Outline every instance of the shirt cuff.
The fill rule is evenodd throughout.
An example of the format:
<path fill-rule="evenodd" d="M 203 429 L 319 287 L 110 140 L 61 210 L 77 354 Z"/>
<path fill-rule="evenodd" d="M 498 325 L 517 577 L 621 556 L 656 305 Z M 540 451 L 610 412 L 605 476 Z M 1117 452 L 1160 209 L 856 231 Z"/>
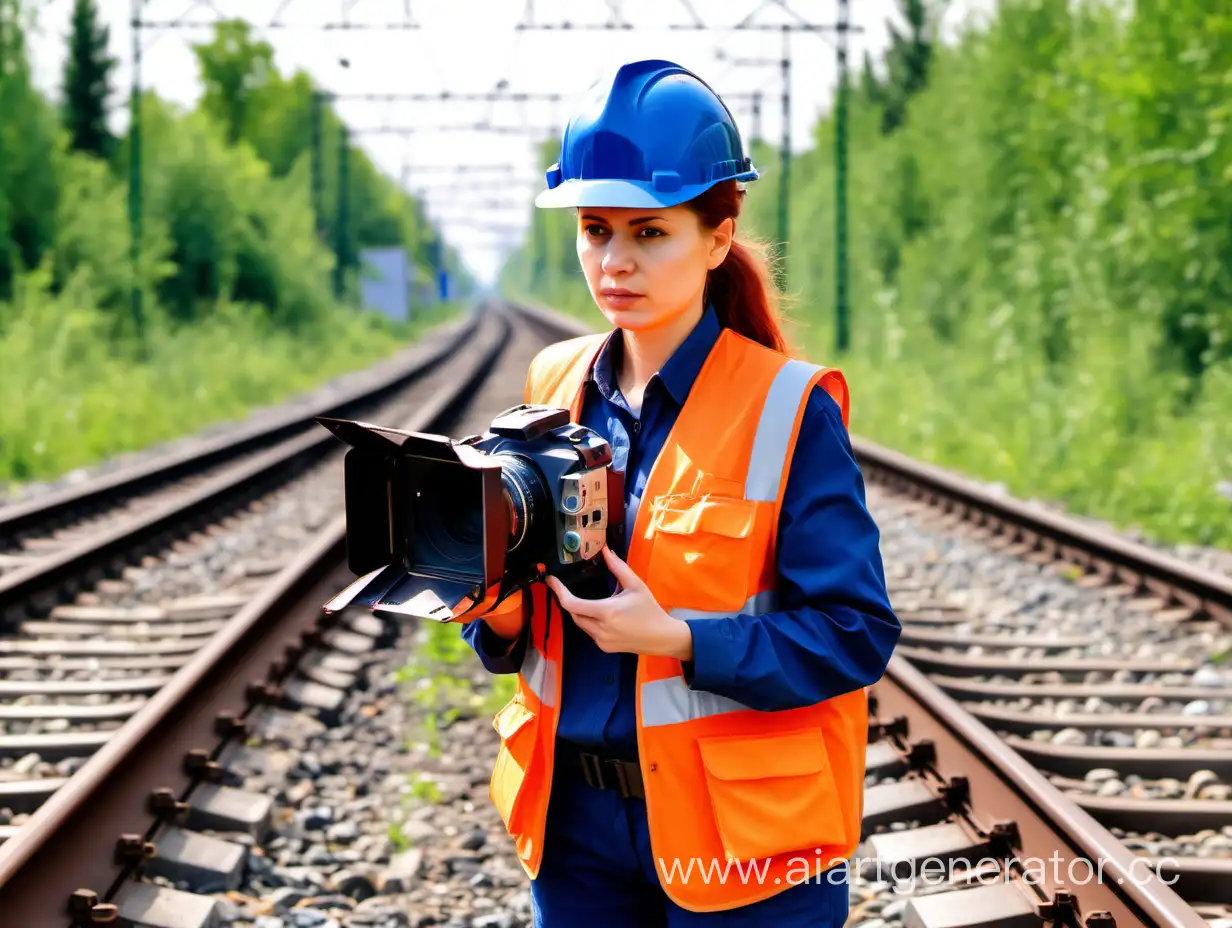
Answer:
<path fill-rule="evenodd" d="M 732 618 L 719 619 L 686 619 L 693 638 L 693 660 L 682 663 L 685 680 L 691 688 L 721 693 L 735 682 L 740 649 L 733 647 L 735 637 Z"/>

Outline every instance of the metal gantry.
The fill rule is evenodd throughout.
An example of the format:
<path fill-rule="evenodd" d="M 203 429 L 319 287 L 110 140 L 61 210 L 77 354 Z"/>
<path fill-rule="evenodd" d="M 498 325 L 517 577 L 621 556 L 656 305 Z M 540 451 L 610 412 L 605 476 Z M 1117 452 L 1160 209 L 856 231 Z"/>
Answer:
<path fill-rule="evenodd" d="M 836 348 L 842 354 L 849 346 L 847 187 L 848 36 L 860 28 L 850 23 L 850 0 L 837 0 L 837 21 L 831 24 L 811 23 L 785 0 L 765 0 L 742 20 L 730 26 L 705 21 L 692 0 L 676 0 L 686 21 L 655 24 L 660 28 L 676 31 L 778 32 L 782 37 L 782 51 L 779 59 L 728 59 L 734 64 L 773 64 L 779 66 L 783 123 L 780 150 L 777 228 L 780 288 L 788 284 L 787 246 L 790 232 L 791 132 L 792 34 L 802 32 L 821 36 L 834 33 L 838 79 L 835 116 Z M 142 141 L 140 112 L 142 33 L 153 29 L 204 28 L 226 19 L 213 0 L 192 0 L 176 20 L 144 20 L 143 9 L 151 0 L 131 0 L 133 74 L 129 105 L 132 114 L 129 212 L 132 235 L 132 314 L 139 331 L 144 326 L 140 282 L 142 207 Z M 510 90 L 507 81 L 500 81 L 495 91 L 400 91 L 369 93 L 331 93 L 320 89 L 314 94 L 312 110 L 312 201 L 318 237 L 324 237 L 323 174 L 321 150 L 325 103 L 340 101 L 389 103 L 536 102 L 561 103 L 566 94 Z M 436 125 L 386 120 L 379 125 L 351 128 L 342 123 L 339 147 L 339 196 L 333 246 L 339 256 L 335 270 L 335 290 L 342 291 L 342 258 L 348 221 L 347 180 L 349 149 L 353 136 L 391 135 L 409 136 L 434 132 L 484 132 L 505 135 L 551 135 L 559 126 L 495 125 L 487 120 Z M 358 21 L 351 18 L 359 0 L 313 0 L 312 10 L 327 10 L 324 21 L 289 23 L 282 18 L 296 0 L 282 0 L 263 29 L 360 30 L 420 30 L 408 0 L 403 0 L 400 18 L 381 22 Z M 621 0 L 603 0 L 608 14 L 604 22 L 571 21 L 546 22 L 535 17 L 534 0 L 526 0 L 522 15 L 513 28 L 517 31 L 623 31 L 651 27 L 626 20 Z M 445 171 L 456 175 L 497 170 L 505 176 L 486 185 L 490 190 L 516 183 L 517 170 L 510 165 L 420 165 L 414 166 L 417 172 Z M 761 139 L 762 90 L 722 94 L 730 106 L 741 100 L 752 105 L 752 138 Z M 756 22 L 759 13 L 770 6 L 784 12 L 792 21 L 784 23 Z M 202 12 L 213 14 L 212 22 L 192 18 Z M 466 191 L 482 189 L 467 183 Z M 537 238 L 544 231 L 536 226 Z"/>

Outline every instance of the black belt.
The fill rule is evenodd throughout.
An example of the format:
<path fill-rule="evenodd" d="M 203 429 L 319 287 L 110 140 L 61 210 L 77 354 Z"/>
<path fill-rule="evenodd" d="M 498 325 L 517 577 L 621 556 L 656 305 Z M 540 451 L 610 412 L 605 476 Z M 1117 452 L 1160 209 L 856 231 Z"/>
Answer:
<path fill-rule="evenodd" d="M 558 740 L 556 744 L 557 759 L 566 763 L 573 769 L 580 770 L 586 783 L 594 788 L 617 790 L 622 797 L 644 798 L 645 794 L 639 761 L 602 755 L 585 751 L 570 742 Z"/>

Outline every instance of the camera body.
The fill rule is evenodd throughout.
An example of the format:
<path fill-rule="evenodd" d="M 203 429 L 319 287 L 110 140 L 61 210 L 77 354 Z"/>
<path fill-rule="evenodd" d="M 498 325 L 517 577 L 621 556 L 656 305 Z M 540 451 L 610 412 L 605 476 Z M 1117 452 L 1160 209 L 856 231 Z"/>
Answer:
<path fill-rule="evenodd" d="M 623 474 L 611 467 L 611 446 L 593 430 L 571 422 L 569 410 L 523 403 L 503 411 L 484 434 L 455 439 L 440 435 L 387 428 L 360 421 L 319 417 L 317 421 L 351 446 L 344 459 L 347 565 L 360 578 L 326 605 L 327 612 L 358 604 L 379 612 L 445 621 L 478 618 L 518 588 L 547 574 L 570 578 L 604 568 L 601 553 L 612 532 L 624 529 Z"/>

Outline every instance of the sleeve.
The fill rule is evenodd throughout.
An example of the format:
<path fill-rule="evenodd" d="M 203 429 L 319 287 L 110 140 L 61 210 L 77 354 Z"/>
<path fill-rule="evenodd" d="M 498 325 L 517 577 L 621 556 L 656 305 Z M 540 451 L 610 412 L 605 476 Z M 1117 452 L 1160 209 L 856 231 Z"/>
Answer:
<path fill-rule="evenodd" d="M 508 639 L 498 635 L 482 617 L 462 626 L 462 636 L 476 652 L 486 670 L 494 674 L 507 674 L 519 672 L 527 645 L 530 623 L 526 623 L 513 639 Z"/>
<path fill-rule="evenodd" d="M 802 707 L 872 684 L 883 675 L 902 628 L 889 603 L 879 545 L 880 532 L 866 506 L 864 483 L 836 402 L 818 385 L 809 397 L 788 476 L 778 534 L 779 610 L 758 616 L 744 615 L 719 619 L 689 619 L 694 657 L 683 664 L 685 679 L 691 688 L 721 694 L 756 709 L 771 711 Z"/>

